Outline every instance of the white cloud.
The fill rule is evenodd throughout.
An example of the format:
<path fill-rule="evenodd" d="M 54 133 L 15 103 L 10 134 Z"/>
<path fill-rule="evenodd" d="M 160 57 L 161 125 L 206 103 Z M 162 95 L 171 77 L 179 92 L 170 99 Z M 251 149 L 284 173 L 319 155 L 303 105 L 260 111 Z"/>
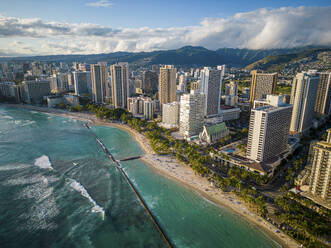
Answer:
<path fill-rule="evenodd" d="M 94 2 L 90 2 L 86 4 L 87 6 L 96 7 L 110 7 L 114 4 L 108 0 L 101 0 Z"/>
<path fill-rule="evenodd" d="M 29 19 L 0 16 L 0 46 L 8 53 L 16 49 L 19 53 L 34 54 L 75 54 L 104 53 L 119 51 L 145 51 L 178 48 L 187 45 L 203 46 L 210 49 L 215 49 L 223 47 L 232 47 L 256 49 L 285 48 L 313 45 L 322 45 L 331 46 L 331 7 L 286 7 L 278 9 L 259 9 L 251 12 L 239 13 L 227 18 L 206 18 L 199 25 L 170 28 L 151 28 L 147 27 L 135 28 L 112 28 L 95 24 L 85 23 L 72 24 L 60 22 L 45 22 L 39 19 Z M 13 39 L 18 41 L 22 39 L 26 40 L 25 44 L 13 43 Z"/>

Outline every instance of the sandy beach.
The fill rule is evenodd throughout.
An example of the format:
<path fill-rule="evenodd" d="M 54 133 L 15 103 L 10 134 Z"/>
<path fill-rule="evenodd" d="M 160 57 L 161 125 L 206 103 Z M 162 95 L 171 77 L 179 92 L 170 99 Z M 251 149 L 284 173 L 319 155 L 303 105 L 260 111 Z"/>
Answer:
<path fill-rule="evenodd" d="M 174 157 L 167 155 L 158 155 L 152 150 L 146 137 L 128 126 L 123 124 L 106 122 L 98 120 L 93 114 L 71 112 L 55 109 L 51 109 L 44 107 L 38 107 L 27 105 L 22 105 L 4 104 L 4 106 L 27 109 L 37 111 L 54 114 L 66 117 L 73 118 L 96 125 L 115 127 L 127 131 L 134 138 L 144 151 L 146 154 L 141 159 L 144 163 L 148 165 L 157 172 L 169 178 L 177 181 L 188 187 L 207 199 L 219 205 L 229 208 L 234 212 L 244 217 L 251 224 L 258 227 L 282 247 L 301 247 L 298 243 L 280 230 L 256 214 L 243 202 L 232 193 L 224 192 L 214 187 L 207 179 L 197 175 L 194 172 L 190 167 L 183 163 L 178 161 Z"/>

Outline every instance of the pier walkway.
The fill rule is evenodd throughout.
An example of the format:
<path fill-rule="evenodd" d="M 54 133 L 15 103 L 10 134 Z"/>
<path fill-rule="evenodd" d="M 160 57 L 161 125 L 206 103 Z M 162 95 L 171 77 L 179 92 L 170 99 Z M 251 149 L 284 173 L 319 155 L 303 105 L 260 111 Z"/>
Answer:
<path fill-rule="evenodd" d="M 139 156 L 134 156 L 125 158 L 118 160 L 121 161 L 119 162 L 132 160 L 139 159 L 143 156 L 137 155 Z"/>

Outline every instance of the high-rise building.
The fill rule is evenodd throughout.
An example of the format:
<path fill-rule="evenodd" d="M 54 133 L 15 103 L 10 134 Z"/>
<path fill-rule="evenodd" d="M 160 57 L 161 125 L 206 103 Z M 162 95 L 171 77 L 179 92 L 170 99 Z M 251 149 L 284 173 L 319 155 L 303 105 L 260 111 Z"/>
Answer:
<path fill-rule="evenodd" d="M 153 106 L 153 102 L 150 98 L 149 100 L 145 100 L 144 103 L 144 117 L 146 120 L 150 120 L 153 119 L 154 113 Z"/>
<path fill-rule="evenodd" d="M 144 94 L 152 95 L 155 94 L 158 90 L 158 76 L 156 72 L 150 71 L 143 71 L 141 75 L 142 83 L 141 87 Z"/>
<path fill-rule="evenodd" d="M 128 63 L 126 62 L 123 62 L 112 65 L 110 68 L 111 72 L 112 94 L 112 105 L 116 108 L 126 108 L 127 106 L 127 100 L 129 93 L 129 82 L 128 67 Z"/>
<path fill-rule="evenodd" d="M 229 95 L 237 96 L 238 94 L 238 84 L 237 84 L 233 81 L 232 80 L 229 84 Z"/>
<path fill-rule="evenodd" d="M 293 81 L 292 85 L 292 89 L 290 103 L 293 104 L 293 109 L 290 130 L 290 132 L 295 134 L 298 133 L 303 133 L 311 127 L 312 123 L 314 108 L 315 103 L 319 77 L 313 73 L 302 72 L 297 74 Z"/>
<path fill-rule="evenodd" d="M 75 94 L 79 96 L 82 96 L 80 95 L 91 93 L 92 84 L 91 81 L 91 72 L 88 71 L 84 72 L 80 71 L 76 71 L 72 73 L 73 75 L 74 86 Z"/>
<path fill-rule="evenodd" d="M 73 74 L 72 72 L 68 72 L 68 76 L 67 74 L 68 80 L 67 78 L 68 82 L 68 86 L 69 90 L 70 91 L 74 90 L 74 79 Z"/>
<path fill-rule="evenodd" d="M 226 95 L 222 96 L 223 101 L 224 99 L 224 104 L 228 106 L 236 107 L 238 104 L 238 96 L 232 95 Z"/>
<path fill-rule="evenodd" d="M 320 73 L 319 74 L 319 80 L 316 98 L 315 106 L 314 111 L 317 113 L 324 115 L 330 115 L 331 113 L 331 72 L 322 72 Z"/>
<path fill-rule="evenodd" d="M 152 65 L 152 72 L 154 72 L 158 74 L 159 74 L 160 70 L 160 65 L 156 64 L 158 65 Z"/>
<path fill-rule="evenodd" d="M 257 162 L 262 162 L 272 158 L 288 150 L 288 139 L 291 115 L 293 106 L 282 102 L 282 96 L 268 95 L 266 100 L 264 106 L 252 109 L 250 119 L 248 139 L 247 150 L 247 158 L 248 158 Z"/>
<path fill-rule="evenodd" d="M 180 105 L 180 121 L 179 130 L 181 134 L 185 137 L 189 137 L 197 135 L 202 131 L 204 122 L 204 115 L 205 97 L 204 95 L 205 94 L 193 91 L 192 90 L 190 94 L 185 94 L 181 96 Z"/>
<path fill-rule="evenodd" d="M 242 88 L 242 98 L 244 98 L 249 99 L 250 97 L 250 88 L 249 87 L 246 87 Z"/>
<path fill-rule="evenodd" d="M 166 66 L 160 68 L 159 81 L 159 96 L 160 104 L 163 105 L 161 104 L 172 102 L 176 100 L 176 67 L 175 69 L 173 65 L 164 65 Z"/>
<path fill-rule="evenodd" d="M 179 125 L 179 117 L 180 103 L 176 101 L 174 102 L 162 104 L 162 122 L 165 126 L 172 127 L 178 127 Z"/>
<path fill-rule="evenodd" d="M 217 69 L 221 71 L 222 78 L 223 78 L 225 74 L 226 66 L 224 63 L 223 65 L 221 65 L 217 66 Z"/>
<path fill-rule="evenodd" d="M 58 72 L 58 73 L 53 74 L 50 79 L 51 83 L 51 91 L 54 93 L 61 93 L 66 92 L 69 90 L 68 81 L 68 76 L 67 74 Z"/>
<path fill-rule="evenodd" d="M 200 80 L 193 82 L 191 82 L 190 86 L 191 90 L 198 91 L 200 91 Z"/>
<path fill-rule="evenodd" d="M 111 91 L 109 83 L 109 78 L 108 67 L 107 62 L 98 62 L 98 65 L 100 65 L 100 67 L 102 78 L 101 76 L 102 82 L 102 86 L 103 102 L 106 103 L 110 103 L 111 95 Z M 89 65 L 85 66 L 88 68 Z"/>
<path fill-rule="evenodd" d="M 251 107 L 256 99 L 257 100 L 264 98 L 267 95 L 274 94 L 276 93 L 277 81 L 278 78 L 277 73 L 259 73 L 255 70 L 254 69 L 251 73 L 252 77 L 251 80 L 250 99 Z"/>
<path fill-rule="evenodd" d="M 318 142 L 313 146 L 312 152 L 311 167 L 312 165 L 309 185 L 309 190 L 312 195 L 324 201 L 328 204 L 331 204 L 331 129 L 328 129 L 327 132 L 328 133 L 326 141 L 322 141 Z"/>
<path fill-rule="evenodd" d="M 20 87 L 18 84 L 17 86 L 15 82 L 0 82 L 0 96 L 9 97 L 7 98 L 12 98 L 17 103 L 21 101 Z"/>
<path fill-rule="evenodd" d="M 213 69 L 208 67 L 205 67 L 205 68 L 201 70 L 200 88 L 200 92 L 205 94 L 205 98 L 204 115 L 208 117 L 214 116 L 219 114 L 220 110 L 220 101 L 222 85 L 222 80 L 221 71 L 217 69 Z"/>
<path fill-rule="evenodd" d="M 22 84 L 22 96 L 23 100 L 27 103 L 36 103 L 41 101 L 43 97 L 49 95 L 51 92 L 50 85 L 50 81 L 46 80 L 38 80 L 34 81 L 23 81 Z"/>
<path fill-rule="evenodd" d="M 177 86 L 177 90 L 183 92 L 187 91 L 186 90 L 188 75 L 188 74 L 186 71 L 185 73 L 179 76 L 179 84 Z"/>
<path fill-rule="evenodd" d="M 108 78 L 107 73 L 107 66 L 103 64 L 93 64 L 95 65 L 91 65 L 91 72 L 92 92 L 92 97 L 94 102 L 100 104 L 100 103 L 104 103 L 106 102 L 107 92 L 107 82 Z"/>

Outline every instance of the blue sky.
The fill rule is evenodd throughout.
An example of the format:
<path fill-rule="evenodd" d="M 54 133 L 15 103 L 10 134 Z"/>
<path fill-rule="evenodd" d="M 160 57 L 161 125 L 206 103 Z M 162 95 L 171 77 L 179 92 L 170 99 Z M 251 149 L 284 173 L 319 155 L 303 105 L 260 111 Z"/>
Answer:
<path fill-rule="evenodd" d="M 112 6 L 108 7 L 92 7 L 86 4 L 99 1 L 97 0 L 0 0 L 0 12 L 7 16 L 11 16 L 29 18 L 40 18 L 45 21 L 57 21 L 73 23 L 89 22 L 107 26 L 129 28 L 127 27 L 135 28 L 143 26 L 154 27 L 175 27 L 193 25 L 197 25 L 206 17 L 222 18 L 227 17 L 239 12 L 246 12 L 253 11 L 260 8 L 271 8 L 307 6 L 331 6 L 331 0 L 325 0 L 255 0 L 251 1 L 245 0 L 169 0 L 162 1 L 154 0 L 109 0 Z"/>
<path fill-rule="evenodd" d="M 201 45 L 213 50 L 222 47 L 234 47 L 256 49 L 279 48 L 303 46 L 308 45 L 331 45 L 331 0 L 325 0 L 293 0 L 289 1 L 279 0 L 257 0 L 253 1 L 237 0 L 212 0 L 206 1 L 190 0 L 145 1 L 129 0 L 0 0 L 0 55 L 95 53 L 118 51 L 143 51 L 178 48 L 185 45 Z"/>

